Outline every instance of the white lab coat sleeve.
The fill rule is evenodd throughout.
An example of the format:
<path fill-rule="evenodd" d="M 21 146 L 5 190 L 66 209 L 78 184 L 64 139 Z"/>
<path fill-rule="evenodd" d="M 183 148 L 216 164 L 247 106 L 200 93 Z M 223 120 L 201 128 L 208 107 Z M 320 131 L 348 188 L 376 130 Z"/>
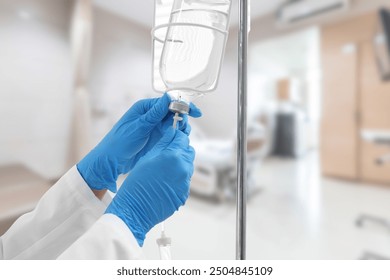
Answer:
<path fill-rule="evenodd" d="M 91 228 L 61 255 L 58 259 L 68 259 L 107 260 L 129 260 L 144 259 L 143 253 L 135 238 L 124 222 L 116 216 L 111 214 L 104 214 Z"/>
<path fill-rule="evenodd" d="M 0 259 L 56 259 L 60 255 L 92 226 L 103 214 L 110 200 L 108 194 L 101 202 L 92 192 L 79 173 L 76 167 L 73 167 L 52 187 L 43 196 L 33 211 L 20 217 L 0 239 Z"/>

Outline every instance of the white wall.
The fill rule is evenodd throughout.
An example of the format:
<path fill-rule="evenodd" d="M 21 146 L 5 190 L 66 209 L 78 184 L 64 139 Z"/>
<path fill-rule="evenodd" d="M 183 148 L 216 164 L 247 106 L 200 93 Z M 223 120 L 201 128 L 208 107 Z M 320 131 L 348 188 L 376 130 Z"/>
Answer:
<path fill-rule="evenodd" d="M 91 64 L 90 87 L 92 102 L 95 114 L 94 129 L 95 133 L 94 142 L 98 141 L 131 105 L 140 98 L 161 96 L 154 92 L 152 88 L 151 79 L 152 71 L 151 66 L 152 62 L 151 55 L 151 39 L 150 30 L 140 27 L 125 19 L 99 8 L 94 8 L 94 22 L 93 43 Z"/>
<path fill-rule="evenodd" d="M 0 166 L 20 163 L 26 165 L 47 178 L 54 178 L 60 176 L 66 171 L 69 147 L 72 91 L 72 69 L 69 36 L 69 23 L 72 6 L 72 1 L 64 0 L 24 0 L 20 1 L 0 0 L 0 162 Z M 95 143 L 107 132 L 121 115 L 138 99 L 160 95 L 152 91 L 151 82 L 151 54 L 150 31 L 139 27 L 127 20 L 96 8 L 94 8 L 94 21 L 93 45 L 89 86 L 92 104 L 94 109 L 94 139 Z"/>
<path fill-rule="evenodd" d="M 0 0 L 0 161 L 1 165 L 16 163 L 22 163 L 48 178 L 59 176 L 63 172 L 66 155 L 67 137 L 69 126 L 71 79 L 70 51 L 68 39 L 68 23 L 71 1 L 63 0 L 32 0 L 28 1 Z"/>

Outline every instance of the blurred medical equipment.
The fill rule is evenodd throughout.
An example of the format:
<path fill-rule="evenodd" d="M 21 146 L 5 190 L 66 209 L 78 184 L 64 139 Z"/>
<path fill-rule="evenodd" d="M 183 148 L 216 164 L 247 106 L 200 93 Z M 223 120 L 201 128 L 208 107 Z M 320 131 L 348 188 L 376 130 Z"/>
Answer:
<path fill-rule="evenodd" d="M 303 89 L 300 80 L 296 78 L 289 77 L 277 81 L 277 99 L 275 117 L 275 131 L 273 147 L 273 155 L 284 157 L 291 157 L 296 158 L 305 154 L 307 150 L 307 143 L 308 119 L 301 103 Z"/>
<path fill-rule="evenodd" d="M 172 127 L 176 128 L 177 122 L 182 120 L 181 114 L 188 114 L 190 110 L 190 102 L 203 95 L 214 90 L 217 85 L 227 39 L 231 6 L 231 0 L 214 0 L 210 1 L 198 0 L 157 0 L 155 4 L 155 23 L 152 31 L 153 39 L 153 69 L 153 86 L 156 91 L 167 92 L 174 98 L 168 108 L 175 114 Z M 170 244 L 170 238 L 166 237 L 163 223 L 161 237 L 157 242 L 160 248 L 160 256 L 170 258 L 169 248 Z"/>
<path fill-rule="evenodd" d="M 196 151 L 195 168 L 191 183 L 191 192 L 202 197 L 215 199 L 218 201 L 223 201 L 233 199 L 236 194 L 236 158 L 235 154 L 236 144 L 236 139 L 211 139 L 206 137 L 198 127 L 192 125 L 191 142 Z M 264 114 L 255 117 L 248 122 L 247 154 L 248 198 L 260 189 L 255 184 L 254 171 L 265 157 L 272 151 L 274 120 L 272 114 Z"/>
<path fill-rule="evenodd" d="M 274 145 L 273 154 L 277 156 L 286 157 L 290 157 L 297 158 L 304 155 L 307 150 L 307 145 L 306 141 L 307 137 L 307 119 L 303 111 L 298 108 L 293 109 L 295 110 L 285 111 L 280 111 L 276 113 L 276 126 L 274 140 Z"/>

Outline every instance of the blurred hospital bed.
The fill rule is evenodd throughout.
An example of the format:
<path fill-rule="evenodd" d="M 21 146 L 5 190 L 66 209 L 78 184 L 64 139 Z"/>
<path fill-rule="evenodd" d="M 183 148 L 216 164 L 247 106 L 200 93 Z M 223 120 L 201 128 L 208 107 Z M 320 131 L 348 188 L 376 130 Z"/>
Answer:
<path fill-rule="evenodd" d="M 191 145 L 195 148 L 196 153 L 194 174 L 191 181 L 191 193 L 203 197 L 215 199 L 221 201 L 235 198 L 236 189 L 236 138 L 226 139 L 214 139 L 206 137 L 199 127 L 192 125 L 191 140 Z M 272 139 L 274 122 L 271 115 L 260 115 L 248 121 L 247 148 L 248 195 L 249 196 L 259 189 L 255 181 L 255 170 L 261 162 L 272 150 Z"/>
<path fill-rule="evenodd" d="M 7 231 L 7 230 L 18 217 L 32 210 L 36 205 L 42 195 L 49 189 L 52 184 L 24 166 L 20 165 L 10 165 L 8 166 L 0 166 L 0 236 Z"/>

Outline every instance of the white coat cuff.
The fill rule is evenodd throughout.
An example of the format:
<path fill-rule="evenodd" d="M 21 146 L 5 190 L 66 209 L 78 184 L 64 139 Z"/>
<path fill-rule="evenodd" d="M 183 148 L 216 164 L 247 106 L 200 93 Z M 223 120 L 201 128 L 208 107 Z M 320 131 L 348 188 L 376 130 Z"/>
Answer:
<path fill-rule="evenodd" d="M 98 199 L 84 180 L 78 171 L 76 166 L 74 166 L 65 174 L 64 178 L 67 182 L 69 186 L 71 186 L 77 190 L 86 200 L 90 205 L 97 209 L 100 213 L 104 213 L 107 207 L 110 203 L 112 199 L 111 195 L 107 192 L 104 196 L 102 200 Z"/>

